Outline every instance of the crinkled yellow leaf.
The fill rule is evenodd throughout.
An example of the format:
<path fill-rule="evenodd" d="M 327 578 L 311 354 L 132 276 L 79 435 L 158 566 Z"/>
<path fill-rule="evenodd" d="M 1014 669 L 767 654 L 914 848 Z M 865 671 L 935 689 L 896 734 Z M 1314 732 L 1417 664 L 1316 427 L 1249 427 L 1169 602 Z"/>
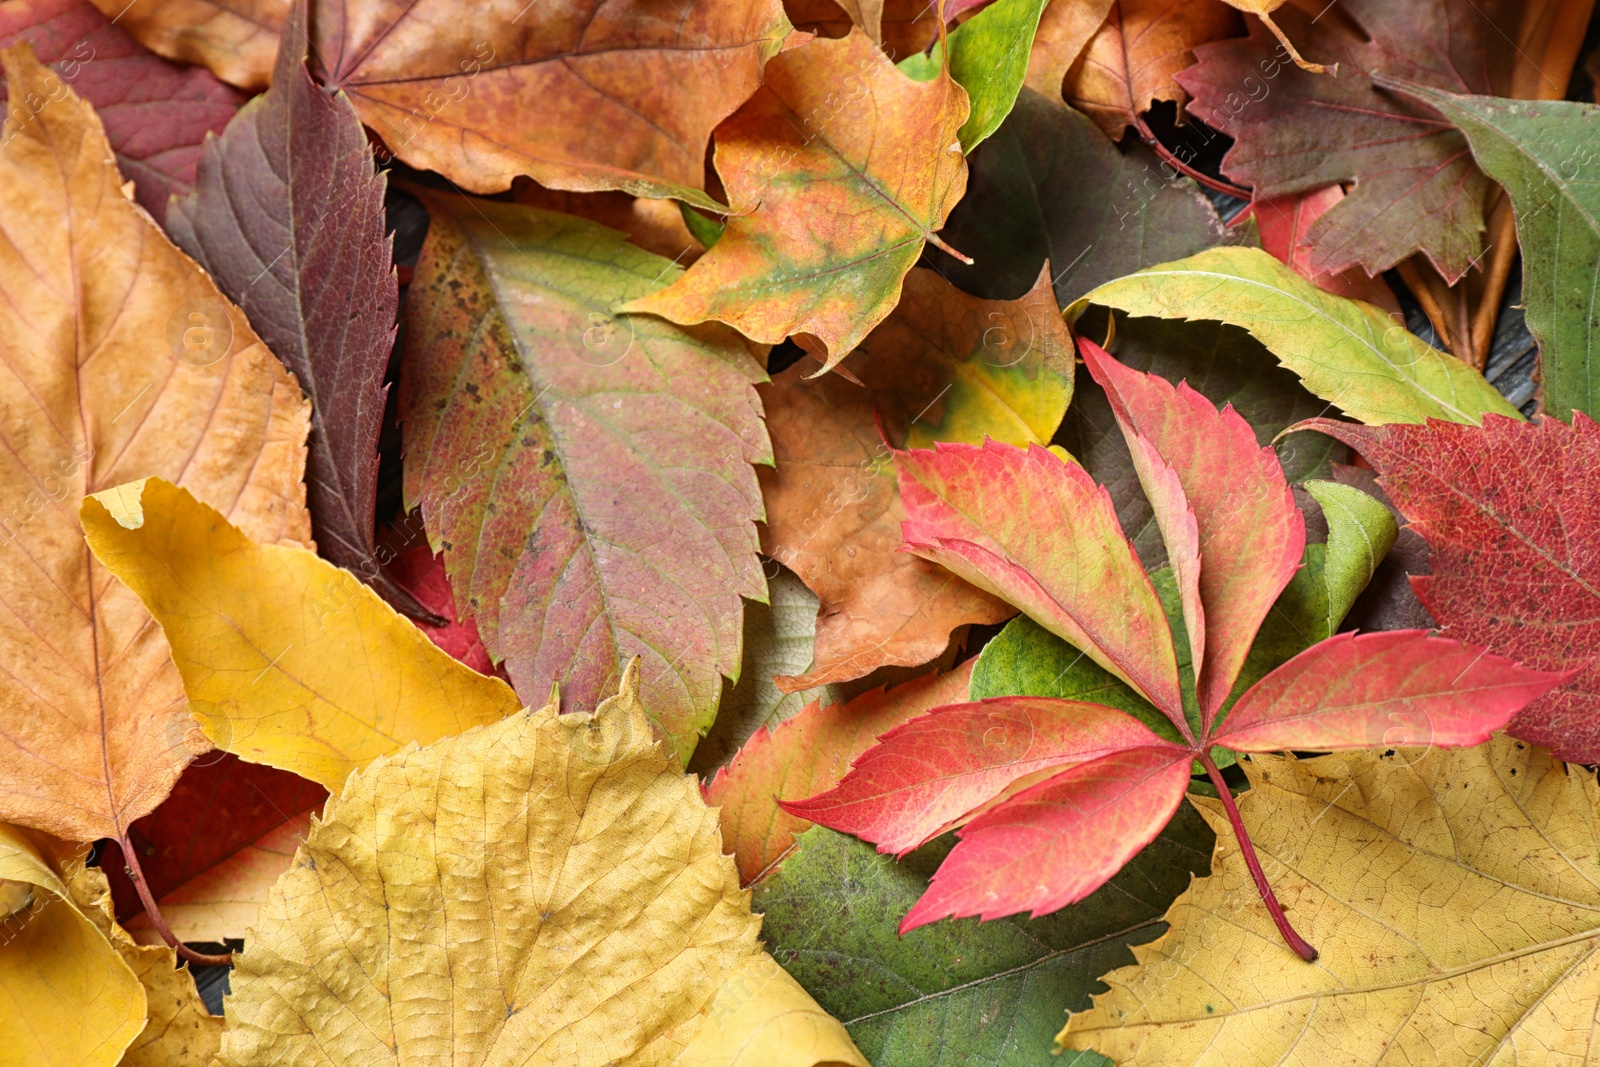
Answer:
<path fill-rule="evenodd" d="M 210 1014 L 200 998 L 190 971 L 179 967 L 175 951 L 165 944 L 140 945 L 116 922 L 107 878 L 100 869 L 84 865 L 85 848 L 33 835 L 43 855 L 64 882 L 73 905 L 95 926 L 145 989 L 144 1025 L 120 1061 L 121 1067 L 206 1067 L 219 1049 L 224 1020 Z"/>
<path fill-rule="evenodd" d="M 162 800 L 192 755 L 209 747 L 185 712 L 181 681 L 147 610 L 84 551 L 77 510 L 84 495 L 140 476 L 158 475 L 184 485 L 257 539 L 306 543 L 310 536 L 303 480 L 308 409 L 295 382 L 211 281 L 127 196 L 99 118 L 59 75 L 40 65 L 25 42 L 3 53 L 11 103 L 0 145 L 0 429 L 0 595 L 6 622 L 0 629 L 0 818 L 78 841 L 118 835 Z"/>
<path fill-rule="evenodd" d="M 427 743 L 501 718 L 521 707 L 513 691 L 502 681 L 479 674 L 446 654 L 351 574 L 302 549 L 257 544 L 184 490 L 154 477 L 85 499 L 81 515 L 86 537 L 97 558 L 140 597 L 164 630 L 195 716 L 215 744 L 245 759 L 289 770 L 337 791 L 350 771 L 411 742 Z"/>
<path fill-rule="evenodd" d="M 0 1063 L 45 1067 L 113 1067 L 146 1024 L 146 996 L 139 980 L 89 916 L 77 905 L 65 883 L 27 831 L 0 822 L 0 878 L 29 887 L 24 904 L 0 921 Z"/>
<path fill-rule="evenodd" d="M 738 1064 L 804 1067 L 831 1062 L 867 1067 L 843 1030 L 798 988 L 765 968 L 754 917 L 731 858 L 723 856 L 717 816 L 656 740 L 637 695 L 638 660 L 624 673 L 621 691 L 591 713 L 523 712 L 420 749 L 409 747 L 352 774 L 273 891 L 234 973 L 221 1061 L 228 1065 L 405 1063 L 467 1065 Z"/>
<path fill-rule="evenodd" d="M 1600 998 L 1600 791 L 1591 772 L 1561 764 L 1542 750 L 1500 736 L 1479 748 L 1360 751 L 1305 760 L 1258 756 L 1242 763 L 1253 786 L 1238 802 L 1264 868 L 1294 925 L 1322 954 L 1308 966 L 1282 946 L 1229 833 L 1220 834 L 1209 878 L 1200 879 L 1168 910 L 1169 934 L 1134 951 L 1140 965 L 1113 972 L 1091 1011 L 1075 1015 L 1057 1040 L 1071 1048 L 1092 1048 L 1124 1066 L 1311 1064 L 1323 1067 L 1429 1064 L 1562 1067 L 1594 1062 Z M 1196 800 L 1214 829 L 1226 824 L 1218 802 Z"/>

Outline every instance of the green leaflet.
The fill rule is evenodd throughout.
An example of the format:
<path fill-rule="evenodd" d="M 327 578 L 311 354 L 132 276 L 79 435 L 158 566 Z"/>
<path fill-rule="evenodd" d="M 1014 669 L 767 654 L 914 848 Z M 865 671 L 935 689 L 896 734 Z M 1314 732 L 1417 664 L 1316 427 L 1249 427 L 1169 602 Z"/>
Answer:
<path fill-rule="evenodd" d="M 1399 530 L 1392 514 L 1377 500 L 1358 489 L 1332 482 L 1308 481 L 1304 486 L 1322 508 L 1330 532 L 1327 544 L 1307 544 L 1302 565 L 1264 620 L 1223 710 L 1223 715 L 1252 685 L 1283 663 L 1334 634 L 1396 539 Z"/>
<path fill-rule="evenodd" d="M 1575 409 L 1600 417 L 1600 106 L 1564 101 L 1516 101 L 1492 97 L 1459 95 L 1381 77 L 1379 83 L 1422 100 L 1444 113 L 1466 136 L 1479 166 L 1505 188 L 1511 198 L 1523 260 L 1523 287 L 1527 324 L 1540 345 L 1546 411 L 1569 422 Z"/>
<path fill-rule="evenodd" d="M 1024 615 L 1012 620 L 981 650 L 969 684 L 969 700 L 1001 696 L 1044 696 L 1098 703 L 1125 711 L 1165 738 L 1180 743 L 1182 738 L 1172 723 L 1159 709 L 1071 644 Z M 1181 605 L 1170 567 L 1163 567 L 1149 573 L 1172 631 L 1185 712 L 1192 730 L 1199 731 L 1199 716 L 1188 636 L 1181 617 Z M 1231 755 L 1220 761 L 1223 766 L 1232 762 Z"/>
<path fill-rule="evenodd" d="M 1048 0 L 997 0 L 966 21 L 948 35 L 951 77 L 967 91 L 972 111 L 958 133 L 962 149 L 969 153 L 992 134 L 1011 111 L 1024 82 L 1033 39 Z M 943 63 L 942 44 L 936 44 L 930 54 L 914 53 L 897 64 L 902 71 L 918 81 L 928 81 L 936 77 Z"/>
<path fill-rule="evenodd" d="M 1191 805 L 1183 805 L 1163 832 L 1106 885 L 1079 904 L 1034 921 L 1018 916 L 980 923 L 976 918 L 937 923 L 898 937 L 896 928 L 954 843 L 948 835 L 897 863 L 866 843 L 819 827 L 810 828 L 779 872 L 755 889 L 751 908 L 765 913 L 762 935 L 774 957 L 831 1013 L 844 1022 L 856 1044 L 876 1067 L 1100 1067 L 1110 1062 L 1092 1052 L 1051 1055 L 1052 1038 L 1065 1010 L 1086 1010 L 1100 973 L 1133 959 L 1127 946 L 1148 941 L 1161 932 L 1164 909 L 1207 865 L 1212 835 Z"/>
<path fill-rule="evenodd" d="M 1089 303 L 1111 306 L 1132 314 L 1174 319 L 1217 319 L 1246 329 L 1304 382 L 1308 389 L 1360 421 L 1372 424 L 1399 422 L 1420 423 L 1430 417 L 1476 425 L 1487 412 L 1520 419 L 1521 415 L 1476 370 L 1427 344 L 1371 306 L 1320 290 L 1262 250 L 1236 247 L 1209 249 L 1179 261 L 1148 268 L 1096 288 L 1067 310 L 1072 319 Z"/>
<path fill-rule="evenodd" d="M 1301 568 L 1280 595 L 1257 634 L 1225 709 L 1271 670 L 1335 633 L 1397 537 L 1397 524 L 1386 507 L 1359 489 L 1327 481 L 1308 481 L 1304 485 L 1323 510 L 1330 531 L 1327 544 L 1307 544 Z M 1043 696 L 1101 703 L 1127 712 L 1166 738 L 1179 740 L 1176 729 L 1157 709 L 1070 644 L 1023 615 L 1013 620 L 980 651 L 969 686 L 970 700 L 1001 696 Z M 1187 711 L 1193 726 L 1197 712 L 1188 706 L 1193 694 L 1191 658 L 1169 567 L 1161 567 L 1150 574 L 1171 623 Z M 1212 752 L 1222 767 L 1234 761 L 1232 754 L 1219 747 Z"/>

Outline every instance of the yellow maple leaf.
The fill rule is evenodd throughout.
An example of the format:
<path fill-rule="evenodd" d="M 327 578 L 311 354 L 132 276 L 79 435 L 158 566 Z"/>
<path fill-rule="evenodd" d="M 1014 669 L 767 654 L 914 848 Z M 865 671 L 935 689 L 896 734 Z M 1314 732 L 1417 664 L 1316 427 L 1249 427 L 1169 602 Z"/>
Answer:
<path fill-rule="evenodd" d="M 1140 964 L 1107 975 L 1111 990 L 1071 1020 L 1057 1042 L 1073 1049 L 1092 1048 L 1125 1067 L 1237 1064 L 1244 1049 L 1250 1063 L 1375 1064 L 1575 1065 L 1592 1062 L 1591 1034 L 1600 1004 L 1600 793 L 1592 773 L 1567 767 L 1539 749 L 1500 736 L 1477 748 L 1362 751 L 1304 760 L 1256 756 L 1242 763 L 1253 785 L 1238 803 L 1265 869 L 1296 926 L 1322 953 L 1311 965 L 1284 949 L 1254 889 L 1218 803 L 1195 799 L 1219 836 L 1210 877 L 1198 880 L 1168 911 L 1169 933 L 1134 952 Z"/>
<path fill-rule="evenodd" d="M 624 674 L 621 691 L 591 713 L 558 714 L 555 703 L 432 744 L 382 757 L 350 777 L 274 888 L 236 968 L 220 1060 L 225 1064 L 413 1062 L 419 1063 L 807 1067 L 822 1063 L 867 1066 L 845 1033 L 758 945 L 758 926 L 732 861 L 722 850 L 717 814 L 667 756 L 637 698 L 638 660 Z"/>

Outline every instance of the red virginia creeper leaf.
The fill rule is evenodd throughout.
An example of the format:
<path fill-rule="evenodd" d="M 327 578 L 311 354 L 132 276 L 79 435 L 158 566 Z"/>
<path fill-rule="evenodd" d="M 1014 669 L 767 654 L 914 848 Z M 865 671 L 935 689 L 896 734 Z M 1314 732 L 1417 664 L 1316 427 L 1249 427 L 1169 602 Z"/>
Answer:
<path fill-rule="evenodd" d="M 1190 112 L 1236 139 L 1223 164 L 1228 177 L 1252 187 L 1257 199 L 1300 193 L 1336 183 L 1354 182 L 1351 192 L 1308 230 L 1311 269 L 1318 274 L 1338 273 L 1358 265 L 1373 275 L 1422 250 L 1452 284 L 1466 272 L 1482 248 L 1483 206 L 1489 183 L 1474 162 L 1464 136 L 1432 109 L 1375 87 L 1368 74 L 1376 70 L 1451 92 L 1503 95 L 1508 91 L 1520 5 L 1513 0 L 1346 0 L 1326 19 L 1285 4 L 1272 16 L 1309 61 L 1340 65 L 1337 76 L 1303 72 L 1286 59 L 1277 40 L 1258 20 L 1251 20 L 1251 36 L 1196 47 L 1197 64 L 1176 77 L 1192 97 Z"/>
<path fill-rule="evenodd" d="M 907 518 L 901 529 L 909 550 L 948 568 L 980 588 L 1009 601 L 1131 685 L 1185 729 L 1175 649 L 1158 596 L 1118 524 L 1109 495 L 1083 469 L 1034 444 L 1026 450 L 988 440 L 983 446 L 939 443 L 935 449 L 895 452 Z"/>
<path fill-rule="evenodd" d="M 307 462 L 307 497 L 320 555 L 360 576 L 395 607 L 415 617 L 431 614 L 380 569 L 375 537 L 379 437 L 387 392 L 384 377 L 395 334 L 398 292 L 384 216 L 385 177 L 376 174 L 366 134 L 348 100 L 318 88 L 304 67 L 306 38 L 293 19 L 285 28 L 272 88 L 245 106 L 220 138 L 206 142 L 194 194 L 173 203 L 167 227 L 174 240 L 212 274 L 221 289 L 245 311 L 271 349 L 293 373 L 313 406 Z"/>
<path fill-rule="evenodd" d="M 935 707 L 965 700 L 974 658 L 944 674 L 929 673 L 887 690 L 880 686 L 850 700 L 826 706 L 814 702 L 770 731 L 759 729 L 731 761 L 702 789 L 707 803 L 719 807 L 724 846 L 734 855 L 744 885 L 750 885 L 774 871 L 810 822 L 780 809 L 777 797 L 819 793 L 838 783 L 849 771 L 850 763 L 875 744 L 876 738 Z"/>
<path fill-rule="evenodd" d="M 1431 575 L 1412 578 L 1413 587 L 1446 634 L 1544 671 L 1578 671 L 1570 681 L 1522 709 L 1508 728 L 1513 736 L 1552 748 L 1559 758 L 1582 763 L 1600 762 L 1600 426 L 1577 412 L 1570 427 L 1549 417 L 1529 423 L 1487 415 L 1482 427 L 1437 422 L 1367 426 L 1318 419 L 1300 425 L 1330 434 L 1356 448 L 1379 473 L 1381 487 L 1431 547 Z"/>
<path fill-rule="evenodd" d="M 1141 481 L 1152 504 L 1180 585 L 1194 663 L 1203 722 L 1208 729 L 1228 696 L 1262 620 L 1298 568 L 1305 547 L 1305 527 L 1273 448 L 1259 446 L 1251 426 L 1228 405 L 1221 412 L 1184 382 L 1175 387 L 1164 378 L 1123 367 L 1089 339 L 1079 339 L 1086 366 L 1105 392 L 1129 445 Z M 1187 507 L 1197 530 L 1199 560 L 1193 554 Z M 1184 586 L 1197 568 L 1198 604 Z M 1174 474 L 1180 487 L 1174 500 L 1166 473 Z"/>
<path fill-rule="evenodd" d="M 1567 675 L 1531 670 L 1478 647 L 1416 629 L 1363 634 L 1341 633 L 1318 644 L 1274 670 L 1243 695 L 1211 742 L 1234 750 L 1260 752 L 1300 749 L 1330 750 L 1382 746 L 1437 745 L 1449 747 L 1479 745 L 1504 726 L 1518 710 L 1566 680 Z"/>
<path fill-rule="evenodd" d="M 935 874 L 929 888 L 900 924 L 901 934 L 942 918 L 978 915 L 987 920 L 1029 909 L 1037 917 L 1082 899 L 1113 876 L 1133 856 L 1160 833 L 1182 801 L 1190 776 L 1190 754 L 1182 747 L 1163 743 L 1117 752 L 1080 765 L 1020 793 L 970 822 L 958 832 L 959 842 Z"/>
<path fill-rule="evenodd" d="M 1057 771 L 1118 752 L 1172 744 L 1123 711 L 1095 704 L 1055 698 L 1002 697 L 938 708 L 882 735 L 878 744 L 859 757 L 837 788 L 807 799 L 780 803 L 785 812 L 876 843 L 881 851 L 903 855 L 958 824 L 978 810 Z"/>
<path fill-rule="evenodd" d="M 85 0 L 11 0 L 0 5 L 0 49 L 22 39 L 31 43 L 39 60 L 51 66 L 72 89 L 95 106 L 122 174 L 135 182 L 135 198 L 159 221 L 165 219 L 169 197 L 191 192 L 205 134 L 220 132 L 248 97 L 202 69 L 182 66 L 155 55 Z M 7 100 L 7 88 L 0 80 L 0 113 Z"/>

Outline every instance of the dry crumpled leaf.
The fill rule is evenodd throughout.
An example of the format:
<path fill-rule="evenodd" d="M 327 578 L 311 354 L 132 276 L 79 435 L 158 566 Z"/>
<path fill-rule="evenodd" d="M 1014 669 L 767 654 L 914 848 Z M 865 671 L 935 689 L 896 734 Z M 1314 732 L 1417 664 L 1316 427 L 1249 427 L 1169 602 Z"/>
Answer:
<path fill-rule="evenodd" d="M 0 1048 L 9 1063 L 47 1065 L 51 1067 L 113 1067 L 144 1026 L 146 1006 L 142 986 L 90 918 L 78 907 L 60 874 L 26 830 L 0 823 L 0 884 L 12 888 L 10 913 L 0 920 Z"/>
<path fill-rule="evenodd" d="M 220 1046 L 223 1020 L 210 1014 L 200 998 L 190 970 L 179 968 L 176 952 L 165 944 L 140 945 L 114 921 L 109 887 L 105 873 L 82 863 L 81 847 L 52 841 L 43 843 L 42 851 L 62 876 L 77 908 L 91 920 L 143 986 L 145 994 L 144 1025 L 120 1061 L 121 1067 L 207 1067 Z"/>
<path fill-rule="evenodd" d="M 96 558 L 142 600 L 164 630 L 193 712 L 213 742 L 249 761 L 270 764 L 338 790 L 351 770 L 413 742 L 428 742 L 504 717 L 520 706 L 509 685 L 477 673 L 440 649 L 351 574 L 302 549 L 253 543 L 212 509 L 166 481 L 152 478 L 115 487 L 82 502 L 83 531 Z"/>
<path fill-rule="evenodd" d="M 6 217 L 6 242 L 0 249 L 0 360 L 12 370 L 0 387 L 0 428 L 11 445 L 0 458 L 0 485 L 7 488 L 0 538 L 0 593 L 10 614 L 0 644 L 0 817 L 78 841 L 116 835 L 160 801 L 191 757 L 208 746 L 190 720 L 165 643 L 142 606 L 85 552 L 77 510 L 82 496 L 136 476 L 163 475 L 210 501 L 259 541 L 305 542 L 310 537 L 302 487 L 308 409 L 291 377 L 196 265 L 171 245 L 143 211 L 127 200 L 103 130 L 95 114 L 21 44 L 3 52 L 11 101 L 42 100 L 38 112 L 13 104 L 0 154 L 0 216 Z"/>
<path fill-rule="evenodd" d="M 734 212 L 720 240 L 671 286 L 623 305 L 621 310 L 654 314 L 685 325 L 717 319 L 762 343 L 778 343 L 790 336 L 830 370 L 894 309 L 904 278 L 964 192 L 967 171 L 957 134 L 970 113 L 966 91 L 944 71 L 931 81 L 917 82 L 897 70 L 863 33 L 855 29 L 843 40 L 820 39 L 773 59 L 761 90 L 718 130 L 716 164 Z"/>
<path fill-rule="evenodd" d="M 821 1063 L 868 1067 L 843 1029 L 759 948 L 758 925 L 731 859 L 723 855 L 717 816 L 657 741 L 638 697 L 637 663 L 624 674 L 620 691 L 589 714 L 529 710 L 422 749 L 406 748 L 356 773 L 330 805 L 265 906 L 250 946 L 236 961 L 222 1064 L 417 1062 L 514 1064 L 808 1067 Z"/>
<path fill-rule="evenodd" d="M 960 625 L 1000 622 L 1014 612 L 1004 603 L 944 570 L 899 550 L 904 512 L 884 439 L 921 448 L 942 440 L 979 444 L 987 437 L 1019 445 L 1048 443 L 1071 398 L 1073 352 L 1049 285 L 1050 267 L 1044 266 L 1032 290 L 1017 301 L 983 301 L 961 292 L 932 271 L 915 269 L 907 276 L 904 296 L 894 313 L 866 338 L 849 365 L 866 389 L 832 375 L 813 382 L 804 378 L 815 364 L 798 363 L 762 387 L 777 467 L 759 471 L 767 513 L 762 550 L 796 572 L 821 600 L 812 668 L 802 675 L 777 678 L 779 688 L 800 689 L 861 677 L 886 664 L 908 666 L 930 662 L 946 647 L 951 631 Z"/>
<path fill-rule="evenodd" d="M 206 1013 L 188 970 L 178 970 L 172 948 L 139 946 L 114 922 L 106 878 L 100 870 L 85 866 L 87 848 L 0 823 L 0 884 L 20 890 L 10 902 L 16 908 L 0 920 L 0 1056 L 7 1063 L 69 1067 L 121 1064 L 125 1067 L 202 1067 L 218 1049 L 223 1021 Z"/>
<path fill-rule="evenodd" d="M 1106 975 L 1110 988 L 1089 1012 L 1075 1014 L 1057 1041 L 1073 1048 L 1093 1048 L 1125 1067 L 1236 1063 L 1241 1048 L 1259 1063 L 1372 1064 L 1578 1065 L 1590 1062 L 1600 991 L 1600 793 L 1591 774 L 1556 762 L 1544 751 L 1499 735 L 1483 747 L 1342 753 L 1309 760 L 1257 756 L 1242 764 L 1253 784 L 1237 801 L 1263 863 L 1293 921 L 1322 951 L 1314 967 L 1274 949 L 1275 933 L 1229 834 L 1219 833 L 1210 877 L 1199 880 L 1168 912 L 1169 934 L 1134 951 L 1141 964 Z M 1215 830 L 1226 825 L 1220 804 L 1194 797 Z"/>
<path fill-rule="evenodd" d="M 1192 64 L 1195 46 L 1232 35 L 1238 24 L 1238 15 L 1220 0 L 1186 0 L 1181 4 L 1165 0 L 1116 0 L 1103 23 L 1068 71 L 1061 89 L 1067 101 L 1092 118 L 1112 139 L 1120 139 L 1128 127 L 1157 101 L 1173 101 L 1181 107 L 1188 97 L 1172 76 Z"/>

